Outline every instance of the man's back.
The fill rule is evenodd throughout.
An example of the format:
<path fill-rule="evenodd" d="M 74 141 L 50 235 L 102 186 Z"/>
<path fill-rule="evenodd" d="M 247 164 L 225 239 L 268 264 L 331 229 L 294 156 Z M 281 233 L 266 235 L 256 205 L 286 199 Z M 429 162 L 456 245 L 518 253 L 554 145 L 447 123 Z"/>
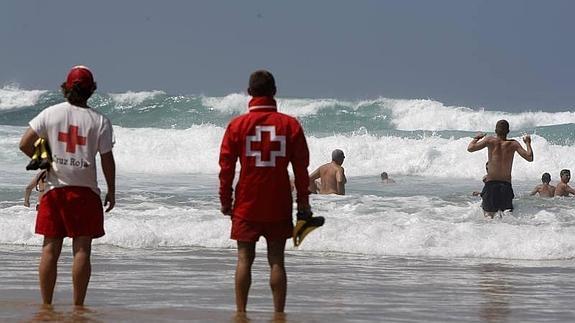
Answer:
<path fill-rule="evenodd" d="M 252 106 L 249 113 L 237 117 L 230 122 L 223 139 L 220 156 L 220 165 L 223 169 L 220 173 L 221 186 L 220 195 L 225 203 L 229 204 L 232 198 L 230 189 L 233 182 L 236 160 L 239 159 L 241 166 L 240 176 L 236 186 L 233 213 L 234 217 L 265 222 L 291 219 L 292 213 L 292 201 L 291 188 L 287 169 L 289 162 L 293 166 L 295 174 L 295 187 L 301 186 L 298 192 L 298 199 L 307 199 L 307 193 L 304 197 L 301 192 L 301 187 L 308 187 L 308 177 L 307 170 L 309 154 L 303 131 L 298 121 L 292 117 L 277 111 L 274 100 L 274 106 Z"/>
<path fill-rule="evenodd" d="M 346 180 L 343 167 L 342 167 L 334 162 L 330 162 L 319 167 L 315 172 L 310 175 L 310 178 L 313 178 L 317 176 L 321 179 L 321 184 L 319 190 L 319 194 L 345 194 L 345 190 L 344 186 L 346 182 Z"/>
<path fill-rule="evenodd" d="M 489 159 L 488 162 L 489 164 L 487 177 L 487 181 L 495 180 L 511 182 L 511 173 L 515 151 L 517 150 L 518 142 L 514 140 L 504 139 L 494 136 L 486 138 L 487 142 Z"/>
<path fill-rule="evenodd" d="M 48 190 L 58 187 L 67 186 L 77 186 L 90 187 L 95 193 L 100 194 L 97 183 L 96 172 L 96 153 L 104 154 L 112 150 L 113 142 L 112 126 L 110 120 L 99 112 L 90 108 L 75 106 L 67 102 L 64 102 L 44 109 L 37 117 L 30 121 L 30 125 L 40 137 L 47 139 L 51 149 L 53 161 L 47 180 Z"/>

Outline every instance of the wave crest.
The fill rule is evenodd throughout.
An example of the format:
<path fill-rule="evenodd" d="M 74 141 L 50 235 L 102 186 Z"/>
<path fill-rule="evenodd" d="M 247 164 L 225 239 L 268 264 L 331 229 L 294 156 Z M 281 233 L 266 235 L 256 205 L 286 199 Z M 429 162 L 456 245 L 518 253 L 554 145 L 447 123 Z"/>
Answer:
<path fill-rule="evenodd" d="M 159 95 L 163 95 L 167 94 L 163 91 L 154 90 L 152 91 L 144 91 L 134 92 L 130 91 L 123 93 L 110 93 L 109 96 L 116 102 L 120 104 L 126 104 L 133 105 L 140 104 L 147 100 L 150 100 Z"/>
<path fill-rule="evenodd" d="M 20 88 L 17 84 L 9 84 L 3 86 L 0 90 L 0 110 L 7 110 L 32 106 L 34 106 L 42 95 L 48 91 L 41 90 L 24 90 Z"/>

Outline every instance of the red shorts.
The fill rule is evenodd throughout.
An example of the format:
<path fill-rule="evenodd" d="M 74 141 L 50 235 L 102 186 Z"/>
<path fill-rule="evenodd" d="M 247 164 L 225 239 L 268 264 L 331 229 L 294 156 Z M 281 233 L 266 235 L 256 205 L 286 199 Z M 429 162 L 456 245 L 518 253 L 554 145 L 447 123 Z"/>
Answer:
<path fill-rule="evenodd" d="M 254 242 L 258 241 L 260 236 L 264 236 L 267 241 L 274 241 L 285 240 L 292 237 L 293 233 L 293 224 L 291 220 L 278 222 L 254 222 L 243 219 L 232 217 L 232 222 L 231 239 L 244 242 Z"/>
<path fill-rule="evenodd" d="M 85 187 L 69 186 L 49 190 L 44 194 L 41 200 L 37 215 L 36 226 L 35 232 L 51 238 L 70 237 L 89 236 L 93 238 L 104 236 L 103 215 L 102 203 L 99 196 L 89 188 Z"/>

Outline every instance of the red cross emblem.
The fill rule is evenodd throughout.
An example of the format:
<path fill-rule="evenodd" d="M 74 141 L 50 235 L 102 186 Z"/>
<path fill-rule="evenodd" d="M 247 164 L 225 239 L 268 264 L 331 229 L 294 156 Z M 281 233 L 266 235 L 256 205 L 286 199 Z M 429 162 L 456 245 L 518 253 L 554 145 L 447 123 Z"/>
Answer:
<path fill-rule="evenodd" d="M 78 134 L 79 127 L 77 126 L 69 125 L 68 133 L 58 132 L 58 141 L 66 142 L 66 152 L 72 153 L 76 153 L 76 145 L 86 145 L 86 137 L 80 136 Z"/>
<path fill-rule="evenodd" d="M 256 167 L 275 167 L 277 157 L 286 157 L 286 137 L 277 135 L 276 134 L 275 126 L 256 126 L 256 132 L 254 136 L 246 136 L 246 156 L 251 156 L 256 157 Z M 264 137 L 263 133 L 269 134 Z"/>

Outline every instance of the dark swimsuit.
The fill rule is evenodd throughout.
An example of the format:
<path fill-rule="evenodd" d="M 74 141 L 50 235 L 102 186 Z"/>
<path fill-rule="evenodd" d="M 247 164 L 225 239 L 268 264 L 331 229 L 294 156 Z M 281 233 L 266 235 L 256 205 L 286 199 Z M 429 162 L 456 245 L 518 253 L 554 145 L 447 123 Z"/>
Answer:
<path fill-rule="evenodd" d="M 500 181 L 487 181 L 481 193 L 482 199 L 482 207 L 484 211 L 489 212 L 494 212 L 508 210 L 513 210 L 512 200 L 514 197 L 512 186 L 510 182 Z"/>

